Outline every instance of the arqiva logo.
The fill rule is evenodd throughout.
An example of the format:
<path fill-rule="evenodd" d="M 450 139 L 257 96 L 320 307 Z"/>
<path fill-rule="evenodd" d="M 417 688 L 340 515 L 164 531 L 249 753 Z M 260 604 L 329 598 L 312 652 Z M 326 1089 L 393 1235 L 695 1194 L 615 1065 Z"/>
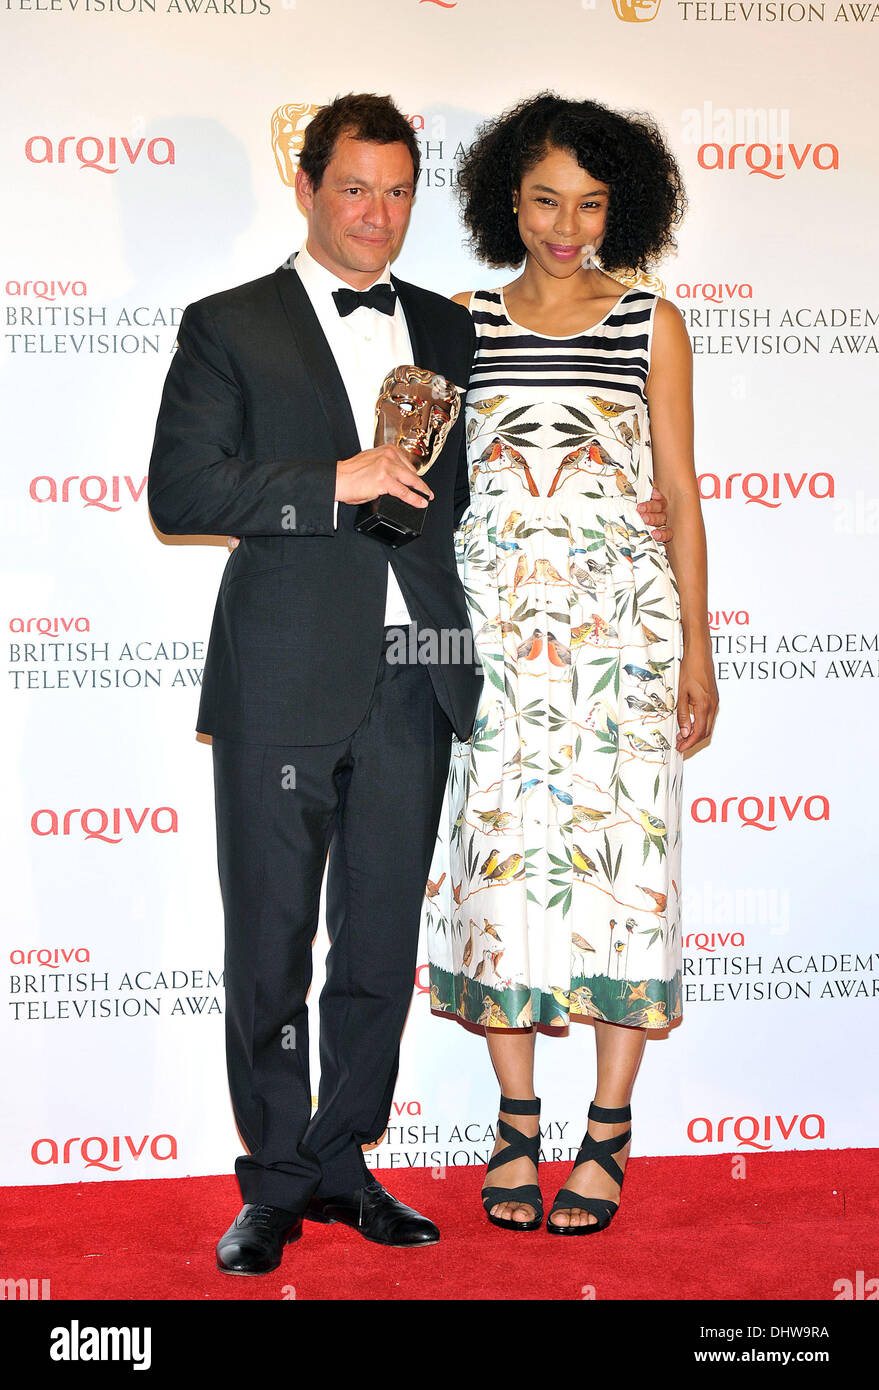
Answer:
<path fill-rule="evenodd" d="M 39 503 L 66 503 L 77 500 L 77 494 L 84 507 L 98 507 L 107 511 L 120 511 L 123 500 L 138 502 L 147 485 L 147 475 L 138 483 L 127 475 L 121 479 L 117 474 L 107 479 L 97 475 L 70 475 L 61 480 L 60 487 L 56 479 L 48 475 L 40 475 L 31 479 L 29 489 L 30 498 Z M 123 497 L 121 483 L 124 483 L 129 497 Z M 71 497 L 71 484 L 79 484 Z"/>
<path fill-rule="evenodd" d="M 714 610 L 708 609 L 708 627 L 733 627 L 747 627 L 751 620 L 747 609 L 718 609 Z"/>
<path fill-rule="evenodd" d="M 675 288 L 675 297 L 679 299 L 693 299 L 700 298 L 709 302 L 718 304 L 731 299 L 753 299 L 753 287 L 750 283 L 728 282 L 697 282 L 692 284 L 680 283 Z"/>
<path fill-rule="evenodd" d="M 30 948 L 26 951 L 22 948 L 14 948 L 9 955 L 10 962 L 15 965 L 36 964 L 53 969 L 57 969 L 74 961 L 78 963 L 90 963 L 90 953 L 87 947 L 67 948 Z"/>
<path fill-rule="evenodd" d="M 810 1113 L 801 1117 L 796 1113 L 789 1119 L 779 1115 L 764 1115 L 762 1119 L 751 1115 L 722 1117 L 716 1124 L 709 1118 L 701 1116 L 691 1119 L 687 1127 L 687 1137 L 693 1144 L 716 1143 L 729 1143 L 734 1135 L 740 1148 L 746 1146 L 759 1150 L 767 1150 L 773 1147 L 773 1138 L 789 1141 L 796 1128 L 796 1137 L 809 1141 L 825 1138 L 825 1120 L 820 1114 Z M 732 1134 L 726 1132 L 726 1126 L 731 1126 Z M 762 1134 L 763 1143 L 756 1137 Z"/>
<path fill-rule="evenodd" d="M 120 156 L 117 147 L 117 137 L 111 136 L 106 139 L 95 136 L 64 136 L 55 144 L 50 136 L 36 135 L 28 138 L 25 144 L 26 159 L 35 164 L 62 164 L 77 161 L 82 169 L 88 168 L 113 175 L 120 170 L 117 156 L 133 166 L 142 155 L 146 145 L 146 161 L 155 165 L 175 165 L 176 153 L 173 141 L 165 137 L 155 137 L 148 142 L 142 137 L 133 144 L 125 136 L 119 137 Z M 73 144 L 72 158 L 68 147 Z"/>
<path fill-rule="evenodd" d="M 84 616 L 70 617 L 45 617 L 14 617 L 10 619 L 9 624 L 10 631 L 17 633 L 29 633 L 33 630 L 41 635 L 59 635 L 62 631 L 66 633 L 72 630 L 79 632 L 90 632 L 90 623 L 88 618 Z"/>
<path fill-rule="evenodd" d="M 745 938 L 743 933 L 739 931 L 731 932 L 705 932 L 689 933 L 682 938 L 682 946 L 712 952 L 727 946 L 740 947 L 745 947 Z"/>
<path fill-rule="evenodd" d="M 839 149 L 833 143 L 807 144 L 799 148 L 794 142 L 778 142 L 774 147 L 762 142 L 751 143 L 737 142 L 727 146 L 714 142 L 708 142 L 699 146 L 697 157 L 700 167 L 709 171 L 735 172 L 745 166 L 750 174 L 761 174 L 775 180 L 784 178 L 788 172 L 800 172 L 808 163 L 820 172 L 839 170 Z"/>
<path fill-rule="evenodd" d="M 712 473 L 703 473 L 698 476 L 699 493 L 702 500 L 738 500 L 742 495 L 747 505 L 755 502 L 772 509 L 779 507 L 788 496 L 795 500 L 808 494 L 817 501 L 834 497 L 834 478 L 826 472 L 810 474 L 804 472 L 797 478 L 787 472 L 783 474 L 764 475 L 760 473 L 734 473 L 723 479 Z M 736 480 L 741 481 L 735 487 Z M 787 495 L 782 499 L 782 493 Z"/>
<path fill-rule="evenodd" d="M 710 630 L 722 626 L 748 626 L 750 621 L 748 610 L 723 610 L 709 611 L 708 616 Z"/>
<path fill-rule="evenodd" d="M 44 280 L 7 280 L 4 291 L 11 297 L 18 296 L 26 297 L 31 296 L 53 302 L 58 296 L 63 297 L 70 294 L 79 298 L 87 295 L 87 282 L 80 280 L 66 281 Z"/>
<path fill-rule="evenodd" d="M 98 1167 L 106 1171 L 119 1171 L 130 1158 L 136 1161 L 146 1154 L 159 1161 L 177 1160 L 177 1139 L 169 1133 L 156 1136 L 144 1135 L 138 1142 L 130 1136 L 112 1136 L 110 1141 L 100 1135 L 81 1138 L 77 1136 L 65 1140 L 62 1144 L 46 1136 L 33 1142 L 30 1153 L 33 1162 L 41 1166 L 54 1165 L 69 1165 L 79 1158 L 86 1168 Z M 79 1145 L 78 1152 L 72 1150 L 74 1145 Z"/>
<path fill-rule="evenodd" d="M 127 824 L 123 826 L 121 808 L 112 808 L 112 835 L 105 834 L 111 823 L 110 815 L 102 808 L 73 808 L 61 814 L 49 808 L 41 808 L 32 814 L 30 824 L 34 834 L 42 837 L 69 836 L 75 832 L 71 829 L 71 821 L 74 816 L 79 816 L 79 828 L 86 840 L 98 839 L 110 844 L 121 843 L 123 828 L 127 833 L 129 826 L 137 836 L 148 821 L 149 829 L 160 835 L 179 832 L 177 811 L 167 805 L 151 810 L 145 807 L 139 815 L 130 808 L 124 808 Z M 96 825 L 89 823 L 95 816 L 98 820 Z"/>
<path fill-rule="evenodd" d="M 768 831 L 776 830 L 776 800 L 780 806 L 780 813 L 787 822 L 792 822 L 802 807 L 802 815 L 809 821 L 830 821 L 829 801 L 827 797 L 813 794 L 806 798 L 801 795 L 791 802 L 783 795 L 777 797 L 770 795 L 766 801 L 756 796 L 737 797 L 731 795 L 718 804 L 712 797 L 697 797 L 691 805 L 691 817 L 698 824 L 727 823 L 735 817 L 742 825 Z"/>

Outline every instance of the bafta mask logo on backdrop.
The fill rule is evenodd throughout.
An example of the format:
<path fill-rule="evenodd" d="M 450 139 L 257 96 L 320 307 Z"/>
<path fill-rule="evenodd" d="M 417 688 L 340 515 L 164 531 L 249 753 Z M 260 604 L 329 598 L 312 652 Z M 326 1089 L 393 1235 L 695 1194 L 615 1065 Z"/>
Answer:
<path fill-rule="evenodd" d="M 661 297 L 667 297 L 666 287 L 663 281 L 656 275 L 648 272 L 637 272 L 623 271 L 614 273 L 613 277 L 631 289 L 640 288 L 655 293 Z"/>
<path fill-rule="evenodd" d="M 273 149 L 280 176 L 290 188 L 294 186 L 299 156 L 303 147 L 305 130 L 310 121 L 321 108 L 321 104 L 289 103 L 276 108 L 271 119 L 271 136 Z"/>
<path fill-rule="evenodd" d="M 613 8 L 618 19 L 624 22 L 648 22 L 653 20 L 659 12 L 661 0 L 613 0 Z"/>

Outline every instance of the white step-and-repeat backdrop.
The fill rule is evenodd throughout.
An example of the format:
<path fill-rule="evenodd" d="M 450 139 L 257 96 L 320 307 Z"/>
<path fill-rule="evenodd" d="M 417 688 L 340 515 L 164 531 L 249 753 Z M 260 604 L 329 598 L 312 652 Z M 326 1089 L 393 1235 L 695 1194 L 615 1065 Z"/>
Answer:
<path fill-rule="evenodd" d="M 683 869 L 685 964 L 683 1025 L 649 1043 L 635 1095 L 635 1154 L 689 1154 L 876 1145 L 879 1122 L 870 1086 L 879 962 L 874 925 L 877 646 L 875 401 L 879 288 L 872 232 L 877 219 L 875 88 L 879 5 L 678 0 L 103 0 L 8 0 L 0 17 L 8 63 L 2 122 L 5 457 L 2 473 L 4 681 L 2 1046 L 5 1062 L 2 1182 L 28 1184 L 228 1172 L 239 1149 L 225 1085 L 222 917 L 216 874 L 210 749 L 193 732 L 213 600 L 227 554 L 223 541 L 161 542 L 146 514 L 146 474 L 160 392 L 185 303 L 275 269 L 304 236 L 291 185 L 297 133 L 316 106 L 345 90 L 391 91 L 423 142 L 424 173 L 398 273 L 446 294 L 506 280 L 468 258 L 454 202 L 456 162 L 479 120 L 544 87 L 656 114 L 682 164 L 691 204 L 676 257 L 655 268 L 660 288 L 685 314 L 695 353 L 697 459 L 710 552 L 710 600 L 721 708 L 712 745 L 686 761 Z M 415 989 L 389 1133 L 369 1159 L 383 1169 L 485 1162 L 498 1094 L 482 1040 L 430 1015 L 426 964 Z M 565 1158 L 579 1140 L 595 1071 L 592 1029 L 537 1042 L 547 1158 Z M 327 941 L 316 940 L 315 1003 Z"/>

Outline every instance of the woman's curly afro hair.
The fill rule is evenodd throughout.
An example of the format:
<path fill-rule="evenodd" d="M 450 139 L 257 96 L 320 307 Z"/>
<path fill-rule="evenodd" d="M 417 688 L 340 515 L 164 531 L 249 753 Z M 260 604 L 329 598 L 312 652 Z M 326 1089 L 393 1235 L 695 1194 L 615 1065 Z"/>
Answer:
<path fill-rule="evenodd" d="M 458 176 L 464 221 L 471 234 L 470 243 L 479 259 L 492 266 L 518 266 L 526 256 L 513 211 L 513 195 L 523 176 L 553 147 L 569 152 L 586 172 L 610 187 L 605 235 L 598 255 L 604 270 L 645 270 L 677 246 L 672 232 L 683 216 L 687 203 L 679 168 L 653 118 L 640 112 L 624 115 L 591 100 L 572 101 L 544 91 L 479 127 L 473 144 L 462 161 Z"/>

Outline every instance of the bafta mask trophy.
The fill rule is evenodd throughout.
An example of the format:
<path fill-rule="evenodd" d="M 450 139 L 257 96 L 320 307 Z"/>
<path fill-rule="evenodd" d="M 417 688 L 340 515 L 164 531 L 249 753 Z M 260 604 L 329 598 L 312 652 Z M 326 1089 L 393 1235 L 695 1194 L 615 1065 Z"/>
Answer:
<path fill-rule="evenodd" d="M 376 405 L 375 448 L 388 443 L 396 445 L 409 459 L 420 476 L 424 475 L 436 460 L 460 412 L 460 392 L 454 384 L 427 369 L 406 365 L 396 367 L 384 380 Z M 372 536 L 396 549 L 421 535 L 426 508 L 414 506 L 391 494 L 384 494 L 360 506 L 354 529 Z"/>

